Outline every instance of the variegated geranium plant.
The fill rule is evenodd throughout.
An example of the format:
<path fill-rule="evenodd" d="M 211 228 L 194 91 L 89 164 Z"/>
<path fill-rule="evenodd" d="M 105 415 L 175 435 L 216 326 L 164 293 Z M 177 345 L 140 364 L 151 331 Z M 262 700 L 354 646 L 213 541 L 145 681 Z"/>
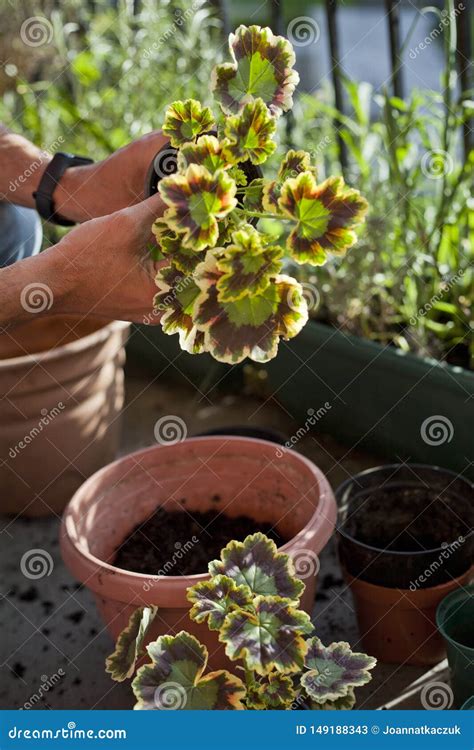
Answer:
<path fill-rule="evenodd" d="M 355 228 L 363 221 L 368 206 L 357 190 L 347 187 L 342 177 L 331 177 L 318 184 L 316 170 L 307 151 L 287 151 L 273 180 L 259 176 L 249 179 L 276 149 L 275 136 L 278 118 L 292 107 L 292 95 L 300 77 L 293 68 L 295 58 L 291 43 L 268 28 L 240 26 L 228 39 L 232 61 L 215 66 L 211 87 L 217 106 L 215 112 L 195 100 L 176 101 L 167 108 L 163 128 L 172 148 L 178 149 L 177 172 L 161 179 L 158 190 L 168 208 L 152 227 L 159 247 L 155 257 L 170 261 L 158 272 L 155 305 L 165 334 L 179 334 L 181 348 L 191 353 L 209 352 L 216 360 L 236 364 L 247 357 L 262 363 L 276 356 L 280 339 L 291 339 L 303 328 L 309 316 L 301 285 L 283 271 L 292 263 L 320 266 L 326 262 L 329 254 L 342 255 L 356 242 Z M 279 244 L 258 229 L 258 222 L 265 217 L 289 223 L 286 239 Z"/>
<path fill-rule="evenodd" d="M 137 700 L 135 709 L 154 710 L 184 709 L 189 710 L 246 710 L 351 709 L 355 702 L 354 688 L 369 682 L 376 659 L 361 653 L 353 653 L 346 642 L 333 643 L 327 648 L 312 633 L 314 629 L 309 616 L 298 607 L 305 585 L 297 577 L 290 557 L 278 552 L 275 544 L 260 532 L 246 538 L 244 542 L 230 542 L 222 552 L 220 559 L 209 563 L 210 580 L 196 584 L 188 589 L 188 598 L 191 604 L 190 618 L 197 623 L 207 623 L 208 628 L 216 633 L 229 660 L 236 663 L 235 674 L 226 670 L 206 671 L 209 651 L 193 636 L 183 630 L 175 635 L 163 635 L 146 647 L 151 663 L 136 667 L 144 651 L 144 643 L 158 611 L 157 607 L 138 608 L 118 639 L 114 653 L 107 659 L 106 668 L 114 680 L 121 681 L 133 677 L 132 688 Z"/>

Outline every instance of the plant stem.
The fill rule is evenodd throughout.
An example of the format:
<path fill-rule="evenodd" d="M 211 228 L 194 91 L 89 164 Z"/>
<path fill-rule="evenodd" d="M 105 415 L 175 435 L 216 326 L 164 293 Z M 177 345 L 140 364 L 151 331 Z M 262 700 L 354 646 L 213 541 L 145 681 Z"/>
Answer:
<path fill-rule="evenodd" d="M 280 220 L 285 221 L 291 221 L 291 218 L 268 212 L 264 212 L 250 211 L 246 209 L 243 209 L 244 215 L 257 218 L 268 218 Z"/>

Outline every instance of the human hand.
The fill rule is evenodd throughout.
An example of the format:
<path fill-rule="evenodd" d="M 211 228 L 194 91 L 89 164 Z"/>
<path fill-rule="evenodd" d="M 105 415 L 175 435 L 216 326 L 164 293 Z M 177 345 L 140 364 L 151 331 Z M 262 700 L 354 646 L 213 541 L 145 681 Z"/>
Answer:
<path fill-rule="evenodd" d="M 120 149 L 104 160 L 90 165 L 68 168 L 62 177 L 54 193 L 54 203 L 56 212 L 65 218 L 79 222 L 106 215 L 137 204 L 144 199 L 144 185 L 147 172 L 154 157 L 167 140 L 160 131 L 150 133 Z"/>
<path fill-rule="evenodd" d="M 27 259 L 0 271 L 0 295 L 4 303 L 0 313 L 0 323 L 9 323 L 27 319 L 32 315 L 63 315 L 68 314 L 143 322 L 159 323 L 159 316 L 153 312 L 153 298 L 156 292 L 154 281 L 157 270 L 163 263 L 156 263 L 151 259 L 149 248 L 152 238 L 151 227 L 155 218 L 163 213 L 165 206 L 158 194 L 134 206 L 87 222 L 74 228 L 57 244 L 33 258 Z M 38 307 L 25 305 L 25 294 L 34 296 L 35 288 L 45 301 Z"/>

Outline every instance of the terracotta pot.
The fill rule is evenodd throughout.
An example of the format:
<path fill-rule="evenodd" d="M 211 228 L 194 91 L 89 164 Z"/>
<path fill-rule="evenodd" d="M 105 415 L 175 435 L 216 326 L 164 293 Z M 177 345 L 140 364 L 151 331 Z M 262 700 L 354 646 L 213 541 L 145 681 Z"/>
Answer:
<path fill-rule="evenodd" d="M 346 572 L 345 575 L 354 597 L 361 640 L 364 649 L 382 662 L 428 666 L 438 663 L 446 656 L 445 644 L 436 626 L 436 610 L 438 605 L 445 596 L 458 587 L 466 585 L 472 576 L 473 568 L 460 577 L 449 582 L 434 587 L 414 590 L 406 589 L 387 588 L 356 579 Z"/>
<path fill-rule="evenodd" d="M 64 561 L 74 576 L 92 590 L 101 614 L 114 638 L 121 632 L 136 606 L 155 604 L 160 608 L 153 636 L 188 630 L 208 645 L 212 667 L 218 667 L 226 662 L 215 633 L 210 633 L 205 625 L 197 625 L 188 618 L 187 588 L 194 583 L 207 579 L 208 575 L 150 577 L 116 568 L 113 564 L 116 550 L 135 527 L 151 515 L 158 506 L 182 511 L 184 502 L 187 513 L 222 508 L 230 517 L 245 514 L 261 522 L 271 522 L 285 538 L 291 540 L 280 549 L 292 556 L 306 584 L 302 605 L 309 613 L 313 607 L 316 585 L 314 566 L 309 578 L 305 561 L 313 562 L 333 533 L 336 519 L 336 504 L 330 485 L 319 469 L 299 454 L 268 442 L 248 438 L 215 436 L 189 439 L 174 445 L 161 445 L 137 452 L 119 460 L 95 474 L 77 492 L 64 513 L 61 535 L 61 544 Z M 221 499 L 219 505 L 212 501 L 217 489 Z"/>
<path fill-rule="evenodd" d="M 124 397 L 123 368 L 125 343 L 128 333 L 129 323 L 113 322 L 107 325 L 96 320 L 81 320 L 71 317 L 34 319 L 0 334 L 0 391 L 3 397 L 0 402 L 0 512 L 36 516 L 61 512 L 75 491 L 85 479 L 116 456 L 120 429 L 120 414 Z"/>

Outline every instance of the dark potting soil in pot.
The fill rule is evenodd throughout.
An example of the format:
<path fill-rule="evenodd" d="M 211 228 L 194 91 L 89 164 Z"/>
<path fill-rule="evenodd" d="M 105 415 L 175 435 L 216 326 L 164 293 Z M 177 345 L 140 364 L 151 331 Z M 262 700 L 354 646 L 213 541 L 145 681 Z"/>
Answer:
<path fill-rule="evenodd" d="M 351 497 L 346 520 L 340 528 L 353 539 L 343 537 L 340 541 L 340 553 L 345 566 L 351 574 L 375 584 L 403 588 L 426 588 L 446 582 L 466 572 L 473 561 L 472 517 L 473 513 L 471 498 L 446 490 L 440 491 L 435 488 L 418 484 L 394 483 L 359 491 Z"/>
<path fill-rule="evenodd" d="M 152 575 L 167 575 L 172 576 L 202 574 L 207 572 L 209 562 L 220 557 L 220 552 L 231 540 L 242 541 L 249 535 L 260 531 L 275 541 L 279 547 L 289 541 L 281 537 L 271 523 L 259 523 L 247 516 L 230 517 L 212 510 L 205 512 L 189 512 L 168 511 L 160 507 L 150 518 L 135 528 L 120 547 L 114 561 L 115 566 L 133 572 Z"/>

